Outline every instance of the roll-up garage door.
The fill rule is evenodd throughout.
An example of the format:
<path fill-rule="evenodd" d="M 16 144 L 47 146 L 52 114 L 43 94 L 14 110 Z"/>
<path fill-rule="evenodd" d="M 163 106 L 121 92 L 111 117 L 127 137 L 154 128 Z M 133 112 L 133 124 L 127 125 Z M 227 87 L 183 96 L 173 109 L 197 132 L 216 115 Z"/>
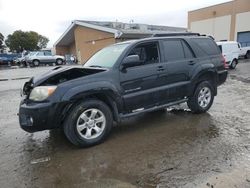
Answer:
<path fill-rule="evenodd" d="M 238 32 L 237 35 L 237 40 L 241 45 L 242 47 L 249 46 L 250 46 L 250 31 L 246 31 L 248 32 Z"/>

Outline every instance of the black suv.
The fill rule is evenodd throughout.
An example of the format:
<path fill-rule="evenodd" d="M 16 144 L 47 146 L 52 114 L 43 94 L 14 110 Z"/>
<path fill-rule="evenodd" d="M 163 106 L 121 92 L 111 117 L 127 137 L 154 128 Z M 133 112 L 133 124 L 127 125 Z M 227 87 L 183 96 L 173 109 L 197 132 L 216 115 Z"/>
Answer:
<path fill-rule="evenodd" d="M 162 36 L 118 43 L 107 47 L 99 51 L 86 62 L 83 67 L 57 67 L 46 73 L 38 77 L 34 77 L 23 86 L 23 94 L 24 98 L 20 104 L 19 117 L 20 125 L 25 131 L 32 132 L 56 128 L 63 128 L 65 134 L 69 141 L 78 146 L 82 147 L 94 145 L 100 143 L 107 137 L 110 132 L 114 122 L 119 122 L 124 118 L 147 112 L 157 110 L 181 103 L 187 102 L 189 108 L 195 113 L 204 113 L 210 108 L 217 93 L 217 87 L 225 81 L 227 77 L 227 70 L 225 70 L 225 63 L 220 51 L 216 44 L 211 38 L 203 36 Z"/>

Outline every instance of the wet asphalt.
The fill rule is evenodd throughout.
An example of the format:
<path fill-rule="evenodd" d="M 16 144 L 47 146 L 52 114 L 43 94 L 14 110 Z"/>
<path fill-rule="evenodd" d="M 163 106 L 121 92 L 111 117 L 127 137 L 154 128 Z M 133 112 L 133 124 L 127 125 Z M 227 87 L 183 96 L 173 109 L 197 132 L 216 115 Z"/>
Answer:
<path fill-rule="evenodd" d="M 47 67 L 0 70 L 0 107 L 0 188 L 19 187 L 48 187 L 125 188 L 143 187 L 147 188 L 192 187 L 210 188 L 215 187 L 241 187 L 239 188 L 250 187 L 250 61 L 241 61 L 236 70 L 231 71 L 226 83 L 218 88 L 218 92 L 213 105 L 207 113 L 198 115 L 192 114 L 185 104 L 157 112 L 149 113 L 125 120 L 121 125 L 114 127 L 110 136 L 103 144 L 85 149 L 78 149 L 69 143 L 61 130 L 46 131 L 30 134 L 20 129 L 17 115 L 20 99 L 19 92 L 22 85 L 29 77 L 43 72 L 53 67 Z"/>

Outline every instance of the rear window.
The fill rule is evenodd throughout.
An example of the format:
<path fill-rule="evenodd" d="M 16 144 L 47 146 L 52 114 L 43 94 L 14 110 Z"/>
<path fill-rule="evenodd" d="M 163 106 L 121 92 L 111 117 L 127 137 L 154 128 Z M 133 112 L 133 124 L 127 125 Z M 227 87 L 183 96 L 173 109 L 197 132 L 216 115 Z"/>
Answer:
<path fill-rule="evenodd" d="M 200 49 L 208 55 L 216 55 L 220 53 L 217 46 L 213 40 L 208 38 L 195 38 L 193 39 L 192 39 L 195 44 L 199 46 Z"/>

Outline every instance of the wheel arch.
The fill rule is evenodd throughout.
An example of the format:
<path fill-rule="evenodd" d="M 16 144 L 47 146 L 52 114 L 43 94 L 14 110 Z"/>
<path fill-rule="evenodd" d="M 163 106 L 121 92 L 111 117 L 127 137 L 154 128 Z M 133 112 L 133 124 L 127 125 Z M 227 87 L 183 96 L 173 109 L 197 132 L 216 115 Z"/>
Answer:
<path fill-rule="evenodd" d="M 67 98 L 62 99 L 65 101 L 68 101 L 68 105 L 66 105 L 62 111 L 62 114 L 64 114 L 62 117 L 62 122 L 65 119 L 68 111 L 73 109 L 76 105 L 85 100 L 94 99 L 99 100 L 105 103 L 110 109 L 111 110 L 114 121 L 119 122 L 120 122 L 119 112 L 121 108 L 121 102 L 119 98 L 115 92 L 110 89 L 105 89 L 107 90 L 95 91 L 83 91 L 71 96 L 72 97 L 65 99 Z"/>
<path fill-rule="evenodd" d="M 59 57 L 58 58 L 57 56 L 56 61 L 61 60 L 63 61 L 63 58 Z"/>
<path fill-rule="evenodd" d="M 40 60 L 36 58 L 32 60 L 32 62 L 37 61 L 40 63 Z"/>
<path fill-rule="evenodd" d="M 191 84 L 192 82 L 191 92 L 190 90 L 190 95 L 194 95 L 193 94 L 196 88 L 201 82 L 205 81 L 209 81 L 212 85 L 214 89 L 214 93 L 216 97 L 217 93 L 217 86 L 218 78 L 217 73 L 216 71 L 212 69 L 207 69 L 209 70 L 204 70 L 200 72 L 193 78 Z"/>

